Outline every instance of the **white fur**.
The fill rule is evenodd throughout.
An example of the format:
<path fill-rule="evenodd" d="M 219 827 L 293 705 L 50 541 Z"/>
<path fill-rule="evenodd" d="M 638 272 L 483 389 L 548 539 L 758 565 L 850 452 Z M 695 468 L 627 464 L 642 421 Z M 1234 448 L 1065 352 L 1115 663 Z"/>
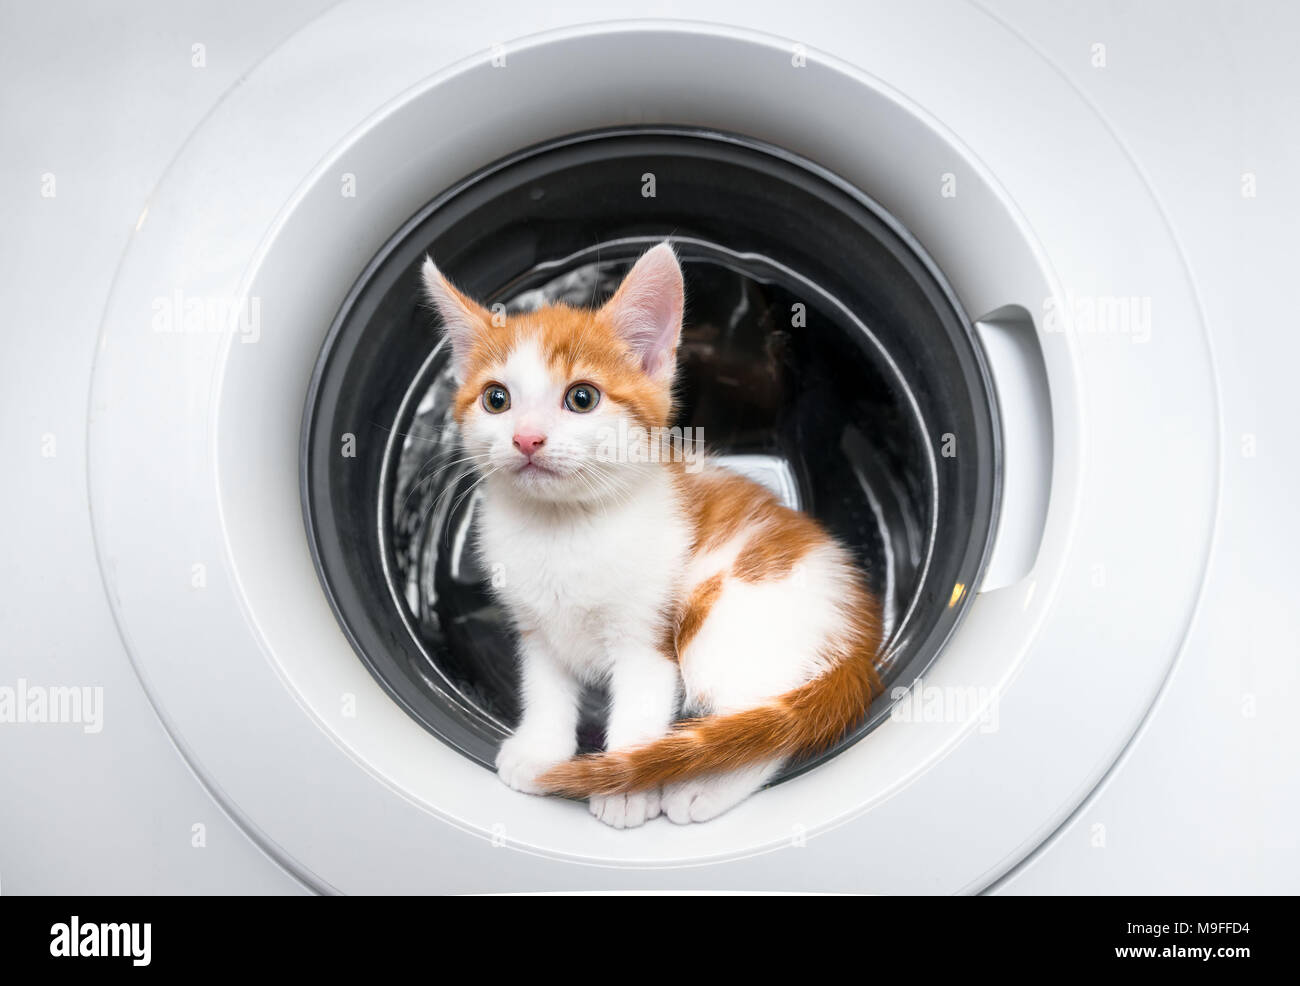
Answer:
<path fill-rule="evenodd" d="M 606 747 L 613 750 L 652 740 L 669 730 L 685 694 L 689 708 L 719 712 L 746 709 L 801 685 L 825 670 L 825 647 L 844 627 L 842 580 L 853 576 L 841 549 L 831 543 L 813 550 L 786 577 L 755 584 L 728 578 L 705 623 L 681 656 L 681 669 L 659 651 L 665 616 L 672 604 L 715 573 L 727 571 L 753 532 L 744 526 L 720 548 L 692 559 L 690 552 L 692 531 L 668 470 L 661 465 L 619 465 L 636 478 L 623 493 L 594 501 L 565 502 L 553 491 L 515 482 L 507 466 L 485 479 L 478 550 L 520 632 L 524 714 L 516 733 L 503 745 L 497 764 L 502 780 L 519 790 L 537 794 L 536 776 L 574 754 L 578 683 L 607 681 L 611 695 Z M 615 828 L 635 827 L 663 813 L 675 822 L 706 821 L 734 806 L 769 780 L 782 764 L 773 760 L 736 773 L 688 781 L 660 791 L 591 798 L 590 813 Z M 549 403 L 563 383 L 548 382 L 539 354 L 527 344 L 509 358 L 502 376 L 524 421 L 557 431 L 561 428 L 537 406 Z M 486 447 L 512 430 L 502 416 L 477 412 L 467 431 Z M 585 462 L 581 428 L 568 434 L 570 461 Z"/>
<path fill-rule="evenodd" d="M 844 620 L 837 587 L 845 565 L 837 547 L 829 545 L 813 549 L 786 577 L 755 583 L 727 579 L 707 618 L 680 658 L 686 699 L 690 708 L 726 713 L 750 708 L 802 685 L 827 670 L 824 642 L 840 634 Z M 751 535 L 743 527 L 731 543 L 744 545 Z"/>
<path fill-rule="evenodd" d="M 518 790 L 537 794 L 536 776 L 574 753 L 578 683 L 606 681 L 612 696 L 606 736 L 610 749 L 660 737 L 670 726 L 678 709 L 680 684 L 676 668 L 659 650 L 670 601 L 675 598 L 690 543 L 690 530 L 676 502 L 669 474 L 657 464 L 608 464 L 594 458 L 600 430 L 586 419 L 614 419 L 624 412 L 607 399 L 586 415 L 554 412 L 568 382 L 551 382 L 536 347 L 526 344 L 509 356 L 499 382 L 511 391 L 511 410 L 494 416 L 478 408 L 467 423 L 467 447 L 489 456 L 481 510 L 479 553 L 520 632 L 524 714 L 516 733 L 503 745 L 496 764 L 503 780 Z M 637 826 L 660 814 L 658 792 L 591 798 L 591 812 L 615 828 Z M 541 477 L 519 480 L 513 471 L 523 456 L 508 443 L 513 432 L 527 428 L 548 435 L 539 459 L 583 478 Z M 607 469 L 618 469 L 618 481 L 601 479 Z M 592 498 L 593 485 L 603 494 Z"/>
<path fill-rule="evenodd" d="M 842 551 L 831 543 L 813 551 L 785 578 L 757 584 L 728 579 L 703 626 L 681 656 L 681 669 L 661 652 L 666 620 L 676 603 L 717 572 L 727 572 L 753 532 L 743 528 L 725 544 L 701 557 L 691 557 L 692 528 L 669 468 L 657 463 L 613 461 L 599 454 L 602 438 L 631 417 L 606 394 L 588 414 L 566 409 L 563 396 L 574 381 L 553 378 L 537 345 L 527 340 L 502 358 L 493 381 L 510 392 L 510 408 L 496 415 L 476 403 L 462 424 L 463 445 L 482 475 L 482 501 L 477 549 L 520 635 L 523 718 L 496 758 L 500 779 L 519 791 L 538 793 L 537 776 L 575 753 L 578 700 L 582 683 L 604 681 L 611 694 L 606 746 L 615 750 L 659 738 L 670 728 L 685 696 L 688 707 L 723 712 L 748 708 L 801 685 L 823 671 L 826 645 L 844 631 L 845 615 L 837 602 L 852 571 Z M 680 272 L 670 249 L 664 245 L 642 257 L 610 304 L 648 372 L 671 375 L 682 305 Z M 658 791 L 591 798 L 591 814 L 615 828 L 636 827 L 664 812 L 674 822 L 705 821 L 728 809 L 762 786 L 782 764 L 773 761 L 729 774 L 692 780 Z M 462 313 L 462 299 L 428 263 L 425 281 L 445 320 L 454 350 L 463 348 L 476 312 Z M 512 444 L 518 434 L 545 436 L 545 444 L 531 456 L 539 469 L 524 469 L 529 458 Z"/>

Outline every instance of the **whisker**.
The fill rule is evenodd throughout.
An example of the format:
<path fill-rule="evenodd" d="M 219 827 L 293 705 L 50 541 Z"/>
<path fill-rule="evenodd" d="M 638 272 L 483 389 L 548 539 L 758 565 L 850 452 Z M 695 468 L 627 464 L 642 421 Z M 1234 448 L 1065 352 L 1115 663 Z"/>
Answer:
<path fill-rule="evenodd" d="M 490 453 L 479 453 L 464 456 L 442 464 L 437 468 L 430 470 L 426 474 L 421 475 L 428 463 L 436 461 L 436 457 L 430 459 L 416 474 L 419 478 L 413 482 L 399 510 L 405 510 L 411 499 L 426 483 L 443 475 L 449 470 L 458 466 L 472 463 L 476 465 L 481 461 L 490 461 Z"/>

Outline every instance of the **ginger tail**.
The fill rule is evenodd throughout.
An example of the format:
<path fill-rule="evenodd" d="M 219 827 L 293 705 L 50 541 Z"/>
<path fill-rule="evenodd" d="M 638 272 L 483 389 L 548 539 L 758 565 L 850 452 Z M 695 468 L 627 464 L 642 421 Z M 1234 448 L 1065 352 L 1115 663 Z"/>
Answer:
<path fill-rule="evenodd" d="M 553 767 L 540 776 L 538 783 L 549 793 L 581 798 L 649 789 L 703 775 L 725 772 L 767 761 L 822 752 L 860 720 L 874 696 L 883 689 L 875 665 L 875 647 L 862 644 L 830 669 L 802 686 L 748 710 L 684 721 L 663 737 L 638 747 L 580 756 Z"/>

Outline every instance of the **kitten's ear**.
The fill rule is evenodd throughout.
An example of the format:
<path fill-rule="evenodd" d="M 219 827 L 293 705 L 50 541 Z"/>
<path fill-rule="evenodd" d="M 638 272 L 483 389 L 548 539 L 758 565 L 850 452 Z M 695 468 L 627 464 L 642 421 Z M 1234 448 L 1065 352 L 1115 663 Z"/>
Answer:
<path fill-rule="evenodd" d="M 640 360 L 642 370 L 652 376 L 671 376 L 675 366 L 675 355 L 681 331 L 684 303 L 684 288 L 681 270 L 671 245 L 665 240 L 647 252 L 638 260 L 615 293 L 601 310 Z"/>
<path fill-rule="evenodd" d="M 432 259 L 427 256 L 422 267 L 422 278 L 426 294 L 438 313 L 450 344 L 453 370 L 458 379 L 463 379 L 468 356 L 477 337 L 488 330 L 491 323 L 491 314 L 454 287 L 437 268 Z"/>

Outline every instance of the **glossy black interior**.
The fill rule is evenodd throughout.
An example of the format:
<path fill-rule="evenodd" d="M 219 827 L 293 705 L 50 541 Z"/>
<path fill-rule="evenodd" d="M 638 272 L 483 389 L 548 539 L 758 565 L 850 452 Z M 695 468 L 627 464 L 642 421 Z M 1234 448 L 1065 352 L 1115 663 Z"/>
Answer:
<path fill-rule="evenodd" d="M 435 318 L 420 300 L 418 266 L 427 251 L 458 285 L 485 302 L 520 311 L 553 300 L 599 305 L 644 248 L 670 237 L 682 259 L 688 302 L 679 375 L 680 424 L 702 429 L 709 447 L 817 517 L 856 552 L 885 605 L 891 638 L 887 683 L 907 685 L 936 657 L 969 600 L 986 555 L 997 497 L 997 430 L 991 390 L 967 320 L 919 247 L 866 197 L 808 162 L 741 138 L 707 132 L 641 129 L 581 135 L 521 153 L 447 191 L 399 231 L 359 279 L 334 323 L 313 377 L 303 431 L 303 494 L 308 533 L 331 603 L 360 656 L 397 701 L 444 741 L 486 765 L 518 713 L 512 640 L 473 554 L 474 476 L 457 462 L 455 426 L 449 415 L 450 384 Z M 592 694 L 583 720 L 583 747 L 599 747 L 602 695 Z M 866 732 L 888 710 L 887 694 L 845 744 Z M 343 435 L 355 435 L 355 457 L 339 454 Z"/>

